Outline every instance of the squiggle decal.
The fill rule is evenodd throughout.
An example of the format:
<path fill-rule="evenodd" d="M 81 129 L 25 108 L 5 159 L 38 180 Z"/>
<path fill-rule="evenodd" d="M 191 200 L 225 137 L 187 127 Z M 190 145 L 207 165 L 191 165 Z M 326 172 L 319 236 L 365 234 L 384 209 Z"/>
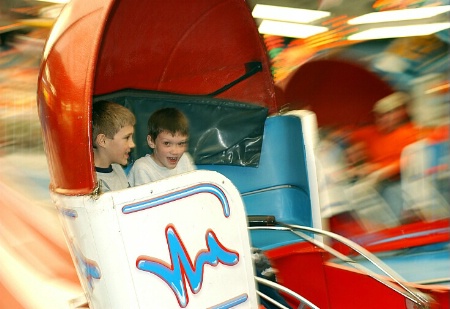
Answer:
<path fill-rule="evenodd" d="M 183 243 L 173 226 L 168 226 L 166 230 L 166 235 L 171 261 L 170 265 L 158 259 L 140 256 L 137 260 L 136 265 L 138 269 L 152 273 L 156 275 L 166 282 L 176 295 L 180 307 L 185 308 L 189 302 L 189 298 L 186 289 L 186 278 L 188 282 L 191 290 L 195 294 L 200 291 L 203 279 L 203 269 L 206 264 L 216 266 L 220 263 L 227 265 L 236 265 L 239 261 L 239 254 L 224 247 L 218 240 L 214 232 L 210 230 L 205 235 L 207 246 L 207 250 L 201 250 L 197 255 L 194 265 L 188 255 Z"/>
<path fill-rule="evenodd" d="M 84 277 L 91 291 L 93 290 L 93 279 L 100 279 L 101 277 L 100 269 L 95 261 L 87 259 L 73 243 L 72 244 L 73 251 L 75 255 L 76 261 L 81 270 Z"/>
<path fill-rule="evenodd" d="M 76 218 L 78 217 L 78 214 L 76 210 L 64 208 L 60 208 L 62 209 L 59 209 L 60 213 L 64 216 L 75 219 Z"/>

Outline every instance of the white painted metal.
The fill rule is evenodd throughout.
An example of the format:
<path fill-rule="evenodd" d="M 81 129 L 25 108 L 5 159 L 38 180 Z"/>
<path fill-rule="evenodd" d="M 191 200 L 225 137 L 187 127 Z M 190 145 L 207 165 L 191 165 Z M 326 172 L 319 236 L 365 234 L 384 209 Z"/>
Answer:
<path fill-rule="evenodd" d="M 52 195 L 60 213 L 67 241 L 88 301 L 91 308 L 257 308 L 257 300 L 245 210 L 238 191 L 230 181 L 219 173 L 208 171 L 193 172 L 137 187 L 106 193 L 98 197 Z"/>

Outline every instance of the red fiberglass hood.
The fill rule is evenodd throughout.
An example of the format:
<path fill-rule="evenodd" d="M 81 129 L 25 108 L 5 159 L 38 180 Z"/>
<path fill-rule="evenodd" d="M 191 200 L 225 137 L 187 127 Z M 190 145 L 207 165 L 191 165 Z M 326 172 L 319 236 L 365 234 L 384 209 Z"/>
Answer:
<path fill-rule="evenodd" d="M 329 58 L 315 60 L 304 64 L 294 71 L 284 80 L 277 85 L 283 93 L 284 100 L 290 105 L 290 109 L 309 109 L 316 113 L 319 126 L 347 126 L 362 125 L 373 123 L 373 115 L 372 110 L 375 102 L 393 92 L 388 83 L 359 63 L 337 58 Z"/>
<path fill-rule="evenodd" d="M 235 85 L 219 93 L 217 97 L 266 106 L 271 114 L 276 111 L 274 88 L 266 52 L 249 9 L 243 0 L 195 0 L 190 1 L 168 0 L 161 1 L 123 0 L 72 0 L 64 9 L 55 24 L 44 51 L 38 83 L 38 104 L 51 179 L 51 189 L 62 194 L 88 194 L 95 188 L 91 134 L 91 108 L 93 96 L 130 88 L 184 94 L 204 95 L 213 93 L 234 81 L 239 80 Z M 251 76 L 239 81 L 246 74 Z"/>

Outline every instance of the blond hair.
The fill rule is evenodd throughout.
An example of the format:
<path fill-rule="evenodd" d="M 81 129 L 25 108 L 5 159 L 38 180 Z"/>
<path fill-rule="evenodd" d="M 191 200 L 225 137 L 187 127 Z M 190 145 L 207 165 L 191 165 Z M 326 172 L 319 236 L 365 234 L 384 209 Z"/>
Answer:
<path fill-rule="evenodd" d="M 105 134 L 105 136 L 112 139 L 120 129 L 124 127 L 129 125 L 134 126 L 136 122 L 136 119 L 133 113 L 127 108 L 117 103 L 109 101 L 100 101 L 93 104 L 92 120 L 92 124 L 93 136 L 92 134 L 94 149 L 96 146 L 96 139 L 99 134 Z"/>

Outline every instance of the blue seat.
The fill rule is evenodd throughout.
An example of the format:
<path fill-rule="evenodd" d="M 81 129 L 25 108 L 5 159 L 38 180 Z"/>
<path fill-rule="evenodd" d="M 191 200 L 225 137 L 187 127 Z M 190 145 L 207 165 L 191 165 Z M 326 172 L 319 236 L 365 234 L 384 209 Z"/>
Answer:
<path fill-rule="evenodd" d="M 198 169 L 214 170 L 224 175 L 232 181 L 241 194 L 246 208 L 247 215 L 273 215 L 278 222 L 308 226 L 313 227 L 312 205 L 310 195 L 310 188 L 308 178 L 308 170 L 305 147 L 304 134 L 300 118 L 296 116 L 283 115 L 270 117 L 266 120 L 264 131 L 262 150 L 258 167 L 248 167 L 224 165 L 199 165 Z M 270 249 L 278 246 L 300 241 L 298 237 L 288 232 L 251 231 L 251 239 L 254 246 L 263 249 Z"/>

